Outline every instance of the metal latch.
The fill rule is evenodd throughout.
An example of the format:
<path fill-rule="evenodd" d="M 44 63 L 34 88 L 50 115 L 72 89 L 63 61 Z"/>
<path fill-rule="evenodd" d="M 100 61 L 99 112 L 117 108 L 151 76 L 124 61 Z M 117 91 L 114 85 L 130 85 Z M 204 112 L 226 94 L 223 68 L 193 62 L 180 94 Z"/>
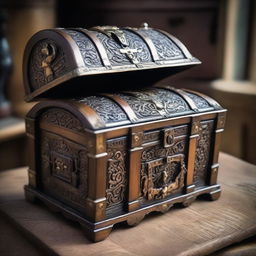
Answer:
<path fill-rule="evenodd" d="M 139 64 L 140 62 L 135 53 L 141 52 L 142 51 L 136 48 L 131 48 L 129 47 L 129 43 L 125 35 L 124 31 L 119 28 L 115 26 L 97 26 L 90 29 L 92 30 L 99 31 L 107 36 L 112 38 L 120 44 L 123 48 L 121 49 L 120 50 L 121 53 L 126 55 L 133 64 Z"/>

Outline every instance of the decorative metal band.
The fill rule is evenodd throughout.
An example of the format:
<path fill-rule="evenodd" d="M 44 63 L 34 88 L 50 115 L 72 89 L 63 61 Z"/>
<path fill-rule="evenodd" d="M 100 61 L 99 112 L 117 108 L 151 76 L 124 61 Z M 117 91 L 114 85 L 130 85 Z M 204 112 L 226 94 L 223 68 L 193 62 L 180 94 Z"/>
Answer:
<path fill-rule="evenodd" d="M 109 98 L 116 102 L 125 112 L 132 123 L 134 123 L 138 122 L 138 117 L 137 119 L 136 115 L 133 110 L 127 102 L 121 98 L 116 95 L 110 94 L 104 94 L 106 93 L 102 94 L 101 95 Z"/>
<path fill-rule="evenodd" d="M 191 109 L 196 112 L 198 112 L 199 111 L 196 105 L 193 100 L 182 91 L 182 90 L 174 88 L 170 86 L 157 86 L 155 87 L 164 89 L 169 90 L 177 94 L 183 98 L 188 104 Z"/>
<path fill-rule="evenodd" d="M 173 41 L 182 51 L 183 53 L 186 57 L 186 58 L 191 59 L 193 59 L 193 57 L 188 50 L 181 41 L 177 39 L 177 38 L 166 32 L 159 29 L 153 29 L 163 34 Z"/>
<path fill-rule="evenodd" d="M 107 53 L 102 43 L 101 42 L 94 33 L 86 29 L 81 28 L 77 28 L 73 29 L 72 27 L 72 31 L 73 30 L 80 32 L 84 34 L 91 39 L 95 46 L 98 51 L 104 66 L 108 69 L 112 69 L 112 68 L 111 64 L 107 55 Z"/>
<path fill-rule="evenodd" d="M 155 46 L 150 38 L 142 33 L 138 30 L 134 28 L 133 28 L 128 27 L 123 29 L 130 31 L 131 31 L 131 32 L 136 34 L 143 39 L 146 44 L 148 47 L 151 53 L 152 57 L 154 61 L 155 62 L 159 61 L 159 56 L 155 47 Z"/>
<path fill-rule="evenodd" d="M 189 92 L 201 97 L 206 100 L 209 104 L 210 105 L 215 108 L 217 107 L 218 108 L 222 108 L 219 103 L 210 97 L 202 93 L 198 92 L 188 89 L 181 89 L 187 92 Z"/>

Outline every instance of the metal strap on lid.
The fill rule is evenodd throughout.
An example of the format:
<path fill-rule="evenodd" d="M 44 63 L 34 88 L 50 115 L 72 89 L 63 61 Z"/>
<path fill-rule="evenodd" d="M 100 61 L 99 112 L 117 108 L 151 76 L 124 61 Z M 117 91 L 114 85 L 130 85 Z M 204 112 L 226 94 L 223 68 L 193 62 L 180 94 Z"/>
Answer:
<path fill-rule="evenodd" d="M 111 64 L 107 55 L 107 53 L 102 43 L 94 33 L 86 29 L 80 28 L 73 28 L 71 29 L 82 33 L 89 37 L 92 41 L 96 47 L 97 51 L 98 51 L 104 66 L 108 69 L 112 69 L 112 68 Z"/>
<path fill-rule="evenodd" d="M 116 40 L 122 48 L 120 50 L 121 53 L 126 55 L 129 60 L 138 67 L 140 66 L 140 62 L 135 54 L 136 53 L 138 52 L 138 49 L 133 49 L 129 47 L 129 42 L 128 42 L 126 37 L 124 31 L 115 26 L 97 26 L 99 27 L 94 27 L 90 29 L 96 31 L 97 31 L 102 33 L 111 38 Z"/>
<path fill-rule="evenodd" d="M 129 43 L 128 43 L 124 33 L 122 30 L 115 26 L 96 26 L 89 29 L 92 30 L 97 31 L 105 34 L 106 36 L 111 37 L 114 35 L 118 40 L 118 41 L 121 45 L 125 47 L 129 46 Z"/>

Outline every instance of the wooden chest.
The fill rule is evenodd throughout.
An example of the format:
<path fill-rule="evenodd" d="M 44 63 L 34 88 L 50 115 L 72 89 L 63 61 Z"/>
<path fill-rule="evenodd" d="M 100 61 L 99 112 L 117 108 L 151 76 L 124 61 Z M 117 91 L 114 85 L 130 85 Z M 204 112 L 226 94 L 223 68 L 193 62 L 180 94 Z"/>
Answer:
<path fill-rule="evenodd" d="M 100 241 L 108 235 L 115 223 L 126 221 L 130 225 L 135 225 L 141 221 L 145 215 L 153 211 L 165 212 L 177 202 L 187 206 L 200 195 L 206 195 L 213 200 L 219 198 L 221 189 L 217 182 L 220 137 L 224 127 L 226 111 L 215 101 L 207 96 L 192 91 L 176 89 L 167 85 L 140 89 L 127 89 L 128 81 L 132 83 L 131 77 L 141 76 L 136 85 L 146 86 L 148 81 L 164 76 L 168 73 L 176 71 L 199 62 L 182 46 L 175 45 L 180 52 L 180 59 L 175 59 L 175 55 L 169 55 L 169 60 L 151 60 L 152 63 L 143 62 L 139 56 L 128 56 L 135 52 L 125 46 L 121 36 L 114 31 L 111 40 L 122 49 L 126 59 L 130 61 L 128 67 L 123 68 L 123 62 L 116 66 L 99 68 L 71 67 L 67 61 L 67 71 L 60 59 L 64 56 L 71 56 L 78 59 L 79 53 L 61 47 L 61 43 L 70 41 L 55 41 L 51 38 L 51 33 L 41 32 L 28 45 L 24 61 L 24 72 L 27 101 L 43 96 L 50 98 L 39 103 L 26 115 L 26 128 L 30 145 L 31 162 L 29 166 L 29 185 L 25 186 L 26 198 L 31 201 L 39 198 L 50 207 L 79 222 L 84 228 L 89 238 L 94 241 Z M 107 82 L 117 79 L 123 84 L 113 83 L 116 88 L 112 90 Z M 88 95 L 90 86 L 94 87 L 94 95 Z M 145 42 L 153 48 L 149 40 L 144 38 Z M 136 50 L 140 55 L 146 49 Z M 121 87 L 126 90 L 117 91 Z M 155 56 L 159 56 L 157 50 Z M 63 63 L 68 60 L 64 58 Z"/>

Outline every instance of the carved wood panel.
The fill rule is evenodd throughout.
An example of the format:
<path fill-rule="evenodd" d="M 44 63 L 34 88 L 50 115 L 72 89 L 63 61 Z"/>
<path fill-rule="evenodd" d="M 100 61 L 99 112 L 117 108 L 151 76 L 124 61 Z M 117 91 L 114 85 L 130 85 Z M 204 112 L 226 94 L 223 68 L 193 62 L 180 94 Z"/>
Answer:
<path fill-rule="evenodd" d="M 144 200 L 161 199 L 181 190 L 184 185 L 184 179 L 186 171 L 186 156 L 188 140 L 188 126 L 186 125 L 176 127 L 167 128 L 168 131 L 172 130 L 172 145 L 169 147 L 165 147 L 164 138 L 165 140 L 164 131 L 166 130 L 158 130 L 147 132 L 143 135 L 144 143 L 144 148 L 142 152 L 141 163 L 141 194 Z"/>
<path fill-rule="evenodd" d="M 58 126 L 64 128 L 83 133 L 83 128 L 82 124 L 79 119 L 78 119 L 69 112 L 62 109 L 54 108 L 52 108 L 41 115 L 41 120 L 49 124 Z"/>
<path fill-rule="evenodd" d="M 88 172 L 88 167 L 87 148 L 86 148 L 58 135 L 41 130 L 41 167 L 40 178 L 42 185 L 42 189 L 47 193 L 62 201 L 66 202 L 70 205 L 78 205 L 81 207 L 85 207 L 85 200 L 87 196 L 88 190 L 87 178 Z"/>
<path fill-rule="evenodd" d="M 107 202 L 107 208 L 114 208 L 118 211 L 122 211 L 124 206 L 124 202 L 126 201 L 127 197 L 128 172 L 127 165 L 127 151 L 126 153 L 127 145 L 127 140 L 125 136 L 121 138 L 113 139 L 107 141 L 107 151 L 108 155 L 107 172 L 106 196 Z"/>
<path fill-rule="evenodd" d="M 54 41 L 47 39 L 38 42 L 36 46 L 32 49 L 29 66 L 29 71 L 30 77 L 29 75 L 30 82 L 33 88 L 33 89 L 37 89 L 44 85 L 61 76 L 68 72 L 70 68 L 67 64 L 66 57 L 62 49 L 56 45 Z"/>
<path fill-rule="evenodd" d="M 196 154 L 195 164 L 194 175 L 194 182 L 196 186 L 203 186 L 206 184 L 207 174 L 209 168 L 209 164 L 211 149 L 212 140 L 212 136 L 214 125 L 214 120 L 209 120 L 205 121 L 201 121 L 199 125 L 199 137 L 197 145 Z"/>

